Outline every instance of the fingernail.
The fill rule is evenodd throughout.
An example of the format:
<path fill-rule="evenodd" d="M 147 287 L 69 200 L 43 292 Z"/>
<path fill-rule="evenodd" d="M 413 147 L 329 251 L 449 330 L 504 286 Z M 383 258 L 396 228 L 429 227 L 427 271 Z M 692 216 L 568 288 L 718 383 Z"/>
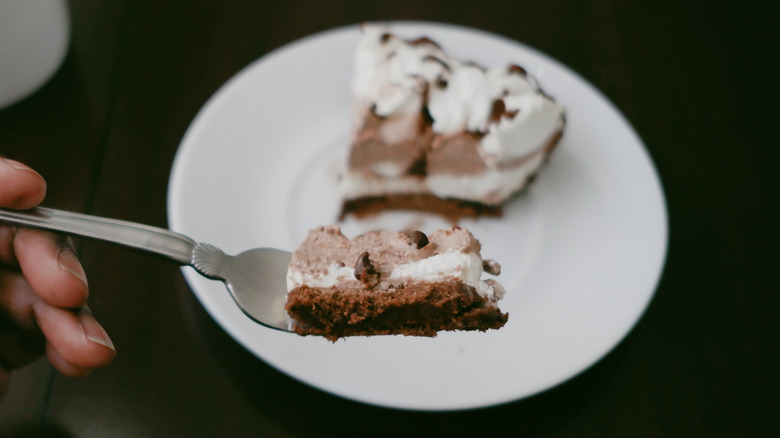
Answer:
<path fill-rule="evenodd" d="M 67 272 L 88 286 L 87 278 L 82 266 L 75 253 L 70 248 L 61 248 L 57 255 L 57 261 L 58 265 L 63 271 Z"/>
<path fill-rule="evenodd" d="M 83 312 L 78 315 L 86 337 L 90 341 L 102 345 L 109 348 L 114 351 L 116 351 L 114 345 L 106 332 L 100 324 L 87 312 Z"/>

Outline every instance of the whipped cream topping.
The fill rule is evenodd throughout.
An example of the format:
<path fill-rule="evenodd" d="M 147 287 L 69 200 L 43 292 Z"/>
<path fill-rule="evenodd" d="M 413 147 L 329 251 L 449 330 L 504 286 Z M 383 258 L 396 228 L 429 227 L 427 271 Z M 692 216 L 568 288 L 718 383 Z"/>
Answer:
<path fill-rule="evenodd" d="M 428 243 L 420 248 L 406 233 L 382 231 L 373 231 L 352 239 L 346 238 L 337 225 L 314 229 L 293 255 L 287 275 L 288 292 L 299 286 L 323 288 L 339 287 L 356 288 L 366 287 L 355 276 L 355 261 L 365 251 L 379 273 L 379 282 L 373 288 L 381 293 L 390 293 L 406 281 L 421 281 L 434 282 L 449 279 L 456 279 L 475 288 L 478 293 L 493 302 L 500 300 L 505 293 L 503 287 L 493 280 L 481 280 L 485 268 L 480 253 L 480 244 L 468 230 L 458 227 L 434 232 L 428 238 Z"/>
<path fill-rule="evenodd" d="M 446 55 L 439 46 L 427 39 L 407 41 L 378 26 L 364 25 L 362 29 L 363 35 L 358 45 L 353 80 L 353 93 L 357 99 L 373 103 L 373 110 L 378 116 L 389 117 L 420 112 L 425 105 L 433 121 L 433 131 L 438 134 L 450 134 L 462 131 L 485 133 L 487 141 L 485 153 L 501 158 L 523 156 L 536 148 L 563 126 L 564 108 L 543 93 L 533 79 L 521 68 L 514 66 L 485 69 L 473 64 L 461 62 Z M 503 101 L 503 114 L 493 114 L 497 100 Z"/>
<path fill-rule="evenodd" d="M 422 108 L 429 83 L 437 78 L 442 73 L 442 65 L 435 60 L 444 56 L 439 47 L 432 42 L 422 41 L 417 44 L 411 44 L 379 27 L 367 25 L 362 27 L 363 36 L 358 45 L 355 62 L 352 90 L 355 98 L 374 103 L 374 113 L 383 117 L 415 113 L 420 113 Z"/>

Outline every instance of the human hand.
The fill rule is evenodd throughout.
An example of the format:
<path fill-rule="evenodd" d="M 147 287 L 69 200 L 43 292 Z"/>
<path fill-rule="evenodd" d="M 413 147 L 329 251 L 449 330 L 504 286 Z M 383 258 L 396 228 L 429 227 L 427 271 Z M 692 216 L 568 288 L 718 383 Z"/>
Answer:
<path fill-rule="evenodd" d="M 86 376 L 92 369 L 108 365 L 116 355 L 114 347 L 105 331 L 87 309 L 88 286 L 85 273 L 75 253 L 70 239 L 53 233 L 0 224 L 0 402 L 8 390 L 11 370 L 25 365 L 45 353 L 55 369 L 67 376 Z M 46 181 L 36 172 L 23 164 L 0 157 L 0 207 L 19 209 L 33 208 L 43 200 L 46 190 Z"/>

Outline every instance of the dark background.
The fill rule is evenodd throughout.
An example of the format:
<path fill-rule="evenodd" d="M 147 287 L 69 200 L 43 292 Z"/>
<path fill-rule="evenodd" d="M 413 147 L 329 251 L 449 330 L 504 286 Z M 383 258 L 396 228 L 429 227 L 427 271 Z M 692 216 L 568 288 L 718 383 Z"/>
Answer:
<path fill-rule="evenodd" d="M 770 12 L 743 2 L 541 1 L 235 1 L 71 0 L 72 43 L 64 64 L 48 84 L 26 100 L 0 112 L 0 154 L 26 163 L 40 171 L 49 182 L 47 206 L 166 226 L 166 187 L 173 156 L 187 126 L 202 105 L 233 74 L 257 58 L 291 41 L 326 29 L 369 20 L 412 19 L 453 23 L 490 31 L 530 45 L 568 65 L 602 91 L 627 116 L 645 142 L 662 178 L 670 216 L 670 247 L 666 265 L 655 299 L 632 333 L 604 359 L 574 379 L 535 397 L 495 407 L 454 413 L 403 412 L 363 405 L 314 390 L 272 369 L 237 345 L 201 308 L 175 266 L 133 252 L 85 240 L 78 245 L 91 285 L 90 307 L 110 333 L 119 353 L 114 363 L 82 380 L 60 377 L 43 359 L 16 373 L 11 392 L 0 407 L 0 436 L 124 437 L 129 436 L 402 436 L 465 435 L 666 437 L 763 436 L 776 432 L 778 407 L 778 280 L 772 269 L 777 261 L 777 149 L 776 70 L 768 68 L 777 51 Z"/>

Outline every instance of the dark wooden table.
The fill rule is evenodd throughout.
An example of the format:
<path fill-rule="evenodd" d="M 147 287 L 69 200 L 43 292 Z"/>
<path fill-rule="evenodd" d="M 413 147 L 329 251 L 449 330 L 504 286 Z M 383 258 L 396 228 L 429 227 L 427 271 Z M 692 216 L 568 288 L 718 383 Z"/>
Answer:
<path fill-rule="evenodd" d="M 239 69 L 275 48 L 318 31 L 367 20 L 414 19 L 455 23 L 494 32 L 528 44 L 565 63 L 605 93 L 628 118 L 644 140 L 663 181 L 670 217 L 670 246 L 666 266 L 655 299 L 632 333 L 604 359 L 571 381 L 529 399 L 478 410 L 444 413 L 405 412 L 369 406 L 332 396 L 291 379 L 255 358 L 223 332 L 194 298 L 177 267 L 134 252 L 89 241 L 79 241 L 81 256 L 90 279 L 92 310 L 109 331 L 119 352 L 114 364 L 80 380 L 57 375 L 44 359 L 17 372 L 9 395 L 0 407 L 0 436 L 108 437 L 113 436 L 503 436 L 757 436 L 777 428 L 778 394 L 778 280 L 772 269 L 777 260 L 777 165 L 776 110 L 768 92 L 777 86 L 764 63 L 777 50 L 767 46 L 771 27 L 768 12 L 720 1 L 694 5 L 672 1 L 506 1 L 461 2 L 443 1 L 190 1 L 72 0 L 73 39 L 68 56 L 53 80 L 29 98 L 0 112 L 0 154 L 23 161 L 39 170 L 49 181 L 48 206 L 166 226 L 166 189 L 172 161 L 185 129 L 204 102 Z"/>

